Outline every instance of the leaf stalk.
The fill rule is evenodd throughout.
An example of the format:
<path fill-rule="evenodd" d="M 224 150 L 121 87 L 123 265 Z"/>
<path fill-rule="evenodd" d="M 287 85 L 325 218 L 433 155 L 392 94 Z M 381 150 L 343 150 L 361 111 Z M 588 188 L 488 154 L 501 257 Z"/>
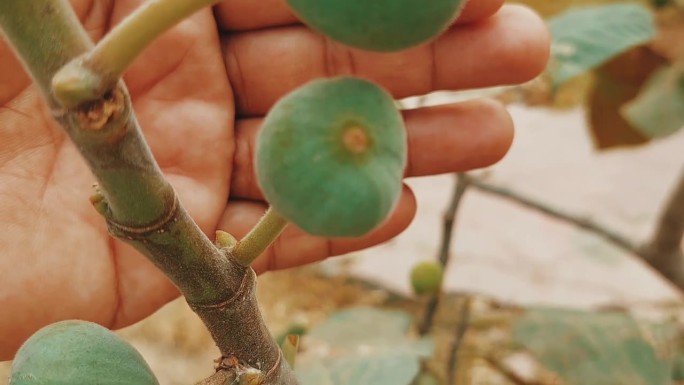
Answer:
<path fill-rule="evenodd" d="M 110 31 L 93 49 L 69 62 L 55 74 L 51 84 L 55 96 L 65 107 L 72 107 L 100 97 L 106 92 L 114 87 L 125 71 L 139 54 L 154 40 L 167 30 L 187 17 L 203 8 L 218 2 L 218 0 L 148 0 Z"/>
<path fill-rule="evenodd" d="M 258 256 L 262 254 L 271 243 L 277 238 L 287 225 L 288 221 L 278 213 L 270 206 L 259 221 L 243 239 L 239 241 L 235 247 L 230 252 L 231 256 L 243 266 L 249 266 Z"/>

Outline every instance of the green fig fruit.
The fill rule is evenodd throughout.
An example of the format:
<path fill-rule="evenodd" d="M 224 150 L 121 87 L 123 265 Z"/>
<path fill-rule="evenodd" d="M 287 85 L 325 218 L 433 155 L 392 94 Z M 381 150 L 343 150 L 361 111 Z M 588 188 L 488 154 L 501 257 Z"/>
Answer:
<path fill-rule="evenodd" d="M 403 174 L 407 156 L 406 133 L 402 117 L 389 94 L 371 82 L 351 77 L 339 77 L 312 81 L 290 93 L 276 103 L 266 117 L 256 143 L 256 174 L 258 182 L 267 200 L 276 212 L 311 234 L 330 237 L 352 237 L 366 234 L 386 219 L 396 204 L 401 193 Z"/>
<path fill-rule="evenodd" d="M 133 347 L 108 329 L 91 322 L 73 320 L 54 323 L 39 330 L 21 346 L 12 364 L 9 385 L 78 385 L 85 384 L 112 385 L 158 385 L 158 382 L 142 357 Z"/>
<path fill-rule="evenodd" d="M 419 295 L 428 294 L 435 294 L 440 290 L 443 277 L 443 267 L 438 261 L 424 261 L 415 265 L 412 270 L 410 276 L 412 286 L 415 293 Z"/>
<path fill-rule="evenodd" d="M 307 25 L 334 40 L 349 46 L 372 51 L 396 51 L 406 49 L 428 41 L 441 34 L 458 15 L 466 1 L 462 0 L 286 0 L 294 12 Z"/>

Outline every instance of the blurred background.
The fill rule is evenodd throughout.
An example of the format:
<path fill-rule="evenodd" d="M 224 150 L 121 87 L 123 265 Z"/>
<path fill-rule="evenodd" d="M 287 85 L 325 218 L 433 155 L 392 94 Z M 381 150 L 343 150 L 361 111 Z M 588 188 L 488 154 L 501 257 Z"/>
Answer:
<path fill-rule="evenodd" d="M 408 231 L 381 246 L 306 267 L 264 274 L 259 279 L 259 298 L 267 323 L 277 339 L 289 333 L 304 335 L 301 346 L 304 383 L 341 384 L 340 376 L 328 363 L 334 348 L 334 340 L 320 330 L 339 310 L 366 309 L 355 316 L 401 323 L 404 316 L 411 321 L 404 334 L 414 343 L 420 335 L 431 337 L 427 355 L 406 341 L 407 356 L 392 364 L 416 369 L 396 378 L 382 373 L 398 373 L 397 366 L 375 367 L 390 347 L 405 346 L 396 334 L 369 350 L 376 354 L 344 370 L 367 373 L 354 384 L 622 384 L 672 384 L 680 382 L 681 321 L 683 276 L 674 271 L 681 256 L 681 233 L 676 247 L 668 249 L 658 240 L 664 226 L 682 217 L 684 183 L 684 77 L 684 4 L 681 0 L 623 1 L 593 0 L 521 0 L 547 18 L 554 37 L 552 62 L 541 77 L 521 86 L 454 93 L 438 93 L 400 101 L 407 108 L 486 96 L 506 102 L 516 125 L 516 137 L 510 153 L 497 166 L 462 176 L 447 175 L 409 180 L 419 202 L 418 215 Z M 143 322 L 118 332 L 141 351 L 163 385 L 190 384 L 210 374 L 218 353 L 202 324 L 181 300 L 176 300 Z M 440 259 L 446 266 L 439 295 L 415 295 L 409 278 L 416 263 Z M 305 371 L 316 360 L 328 371 L 322 378 Z M 0 378 L 7 378 L 9 363 L 0 365 Z M 453 213 L 453 229 L 443 234 L 444 225 L 449 223 Z M 323 341 L 329 349 L 315 349 Z"/>

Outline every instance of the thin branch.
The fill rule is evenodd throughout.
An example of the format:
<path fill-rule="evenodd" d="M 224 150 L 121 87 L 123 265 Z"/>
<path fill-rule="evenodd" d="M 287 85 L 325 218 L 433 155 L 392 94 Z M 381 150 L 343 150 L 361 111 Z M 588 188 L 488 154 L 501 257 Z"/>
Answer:
<path fill-rule="evenodd" d="M 490 184 L 471 176 L 465 176 L 472 187 L 483 192 L 504 198 L 515 202 L 519 204 L 543 213 L 554 218 L 570 223 L 576 226 L 592 232 L 611 242 L 611 243 L 627 252 L 634 254 L 639 255 L 639 249 L 638 245 L 622 235 L 609 228 L 595 222 L 587 218 L 563 211 L 548 204 L 538 201 L 531 197 L 526 196 L 521 193 L 503 187 Z"/>
<path fill-rule="evenodd" d="M 682 172 L 676 185 L 662 210 L 654 236 L 651 242 L 661 253 L 671 253 L 681 248 L 684 237 L 684 169 Z"/>
<path fill-rule="evenodd" d="M 485 356 L 483 358 L 486 363 L 513 384 L 518 385 L 544 385 L 536 381 L 528 380 L 524 379 L 501 362 L 493 356 Z"/>
<path fill-rule="evenodd" d="M 684 289 L 684 254 L 681 245 L 684 235 L 684 172 L 681 177 L 663 209 L 652 241 L 644 245 L 639 245 L 613 230 L 584 217 L 572 214 L 509 189 L 487 183 L 471 176 L 466 177 L 472 187 L 486 193 L 507 199 L 555 218 L 569 223 L 598 235 L 625 251 L 638 257 L 650 266 L 655 271 L 680 289 Z"/>
<path fill-rule="evenodd" d="M 89 52 L 69 62 L 66 66 L 56 73 L 52 81 L 52 85 L 56 98 L 65 106 L 75 106 L 81 103 L 101 97 L 107 91 L 114 87 L 119 79 L 132 62 L 149 44 L 163 33 L 187 17 L 201 9 L 219 1 L 217 0 L 157 0 L 148 1 L 143 4 L 116 26 Z"/>
<path fill-rule="evenodd" d="M 456 179 L 456 183 L 451 201 L 443 218 L 443 225 L 442 240 L 438 258 L 438 259 L 444 268 L 448 265 L 450 258 L 451 243 L 453 238 L 453 230 L 459 207 L 463 197 L 466 191 L 469 186 L 469 182 L 466 178 L 465 174 L 457 174 Z"/>
<path fill-rule="evenodd" d="M 455 336 L 450 348 L 447 360 L 447 384 L 456 384 L 455 380 L 456 372 L 458 368 L 458 354 L 463 343 L 465 335 L 470 323 L 471 309 L 471 298 L 466 296 L 462 305 L 458 324 L 455 330 Z"/>
<path fill-rule="evenodd" d="M 644 260 L 657 271 L 681 289 L 684 289 L 684 253 L 682 249 L 682 243 L 684 236 L 684 172 L 682 172 L 676 185 L 670 196 L 664 206 L 660 215 L 653 238 L 641 250 Z"/>
<path fill-rule="evenodd" d="M 447 209 L 444 214 L 443 221 L 443 226 L 441 238 L 441 245 L 438 256 L 438 259 L 445 271 L 449 262 L 451 254 L 450 252 L 453 229 L 459 206 L 470 182 L 466 179 L 464 174 L 457 174 L 452 198 Z M 423 335 L 427 334 L 432 326 L 440 300 L 441 289 L 430 297 L 426 306 L 425 312 L 419 328 L 419 333 Z"/>

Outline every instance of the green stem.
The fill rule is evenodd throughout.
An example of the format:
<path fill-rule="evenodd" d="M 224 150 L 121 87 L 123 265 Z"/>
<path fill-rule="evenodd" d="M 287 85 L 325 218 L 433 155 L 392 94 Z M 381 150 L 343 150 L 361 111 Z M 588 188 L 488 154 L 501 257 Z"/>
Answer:
<path fill-rule="evenodd" d="M 73 106 L 99 97 L 112 88 L 132 62 L 149 44 L 163 33 L 190 15 L 205 7 L 218 2 L 218 0 L 152 0 L 146 2 L 137 9 L 114 28 L 88 53 L 73 60 L 55 74 L 52 83 L 56 98 L 65 106 Z"/>
<path fill-rule="evenodd" d="M 249 266 L 257 257 L 263 253 L 266 249 L 280 234 L 289 222 L 271 207 L 269 208 L 260 220 L 242 240 L 240 240 L 230 254 L 234 260 L 244 266 Z"/>

